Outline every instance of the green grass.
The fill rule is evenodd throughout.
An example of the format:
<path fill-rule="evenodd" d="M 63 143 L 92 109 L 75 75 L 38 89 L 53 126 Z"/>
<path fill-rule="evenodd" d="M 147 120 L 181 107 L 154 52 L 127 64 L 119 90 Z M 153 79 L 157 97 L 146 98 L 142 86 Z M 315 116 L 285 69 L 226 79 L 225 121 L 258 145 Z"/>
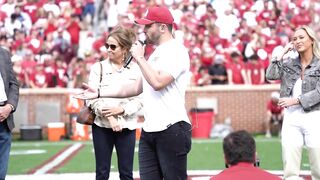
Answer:
<path fill-rule="evenodd" d="M 91 143 L 86 143 L 85 147 L 79 152 L 77 156 L 76 156 L 67 163 L 61 168 L 56 171 L 58 173 L 78 172 L 94 172 L 95 170 L 95 161 L 94 156 L 92 143 L 90 142 Z M 116 171 L 118 170 L 117 165 L 117 157 L 115 152 L 113 152 L 111 166 L 111 171 Z M 134 166 L 134 170 L 137 171 L 138 169 L 138 155 L 136 151 L 135 153 Z M 81 162 L 87 162 L 85 163 L 79 163 Z"/>
<path fill-rule="evenodd" d="M 86 143 L 79 153 L 62 167 L 55 172 L 59 173 L 78 172 L 94 172 L 95 170 L 95 163 L 94 154 L 92 150 L 93 147 L 92 147 L 91 143 Z"/>
<path fill-rule="evenodd" d="M 27 142 L 23 142 L 19 141 L 21 142 L 13 142 L 12 149 L 11 147 L 11 152 L 15 151 L 32 150 L 44 150 L 47 152 L 42 154 L 22 155 L 11 155 L 10 157 L 8 170 L 8 174 L 25 174 L 29 171 L 38 166 L 44 163 L 53 156 L 64 148 L 69 144 L 58 142 L 60 143 L 50 143 L 42 141 L 36 141 L 38 142 L 31 141 Z"/>
<path fill-rule="evenodd" d="M 71 141 L 51 142 L 46 141 L 28 142 L 14 141 L 12 147 L 12 151 L 32 149 L 42 149 L 48 152 L 44 154 L 30 155 L 18 155 L 10 156 L 9 170 L 8 174 L 24 174 L 33 168 L 41 164 L 65 147 L 75 142 Z M 220 170 L 225 168 L 222 147 L 222 143 L 221 139 L 211 139 L 205 140 L 193 139 L 192 149 L 188 157 L 188 170 Z M 257 137 L 256 139 L 258 155 L 260 159 L 260 168 L 271 170 L 282 170 L 281 149 L 280 139 L 276 138 L 267 139 L 263 137 Z M 81 142 L 86 145 L 81 149 L 77 155 L 75 156 L 62 167 L 55 172 L 58 173 L 85 172 L 94 172 L 95 166 L 93 149 L 91 140 L 86 142 Z M 304 151 L 302 165 L 301 169 L 305 170 L 309 169 L 306 153 Z M 117 159 L 114 151 L 112 159 L 112 164 L 111 171 L 117 171 Z M 135 154 L 134 170 L 138 170 L 138 162 L 137 151 Z M 135 145 L 138 146 L 138 141 Z"/>

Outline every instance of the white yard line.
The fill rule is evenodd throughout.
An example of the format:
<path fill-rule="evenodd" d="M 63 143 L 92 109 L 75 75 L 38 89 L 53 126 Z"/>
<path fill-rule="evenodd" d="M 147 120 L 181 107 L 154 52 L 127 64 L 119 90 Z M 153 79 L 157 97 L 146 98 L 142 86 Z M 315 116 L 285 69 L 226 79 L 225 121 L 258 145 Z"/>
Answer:
<path fill-rule="evenodd" d="M 68 148 L 55 158 L 54 159 L 43 166 L 35 171 L 34 173 L 35 175 L 44 174 L 46 173 L 61 163 L 72 154 L 77 150 L 82 147 L 83 144 L 81 143 L 76 143 L 74 144 Z"/>

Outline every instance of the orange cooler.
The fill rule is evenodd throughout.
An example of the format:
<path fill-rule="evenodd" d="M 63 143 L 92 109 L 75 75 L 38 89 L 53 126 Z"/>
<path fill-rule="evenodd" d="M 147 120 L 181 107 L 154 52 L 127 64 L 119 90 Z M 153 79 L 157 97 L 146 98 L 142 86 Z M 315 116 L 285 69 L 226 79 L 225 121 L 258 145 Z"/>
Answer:
<path fill-rule="evenodd" d="M 65 124 L 62 122 L 50 122 L 52 123 L 48 123 L 48 140 L 51 141 L 57 141 L 62 140 L 60 139 L 66 135 Z"/>

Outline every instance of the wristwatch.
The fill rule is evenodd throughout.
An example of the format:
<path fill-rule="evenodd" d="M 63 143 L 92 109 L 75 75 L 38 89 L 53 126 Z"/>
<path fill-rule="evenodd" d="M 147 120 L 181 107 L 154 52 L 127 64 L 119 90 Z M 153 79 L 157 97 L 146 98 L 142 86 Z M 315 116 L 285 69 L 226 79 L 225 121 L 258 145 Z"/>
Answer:
<path fill-rule="evenodd" d="M 295 98 L 297 99 L 297 104 L 301 104 L 300 97 Z"/>
<path fill-rule="evenodd" d="M 12 113 L 15 109 L 13 105 L 9 104 L 8 105 L 10 106 L 11 110 Z"/>

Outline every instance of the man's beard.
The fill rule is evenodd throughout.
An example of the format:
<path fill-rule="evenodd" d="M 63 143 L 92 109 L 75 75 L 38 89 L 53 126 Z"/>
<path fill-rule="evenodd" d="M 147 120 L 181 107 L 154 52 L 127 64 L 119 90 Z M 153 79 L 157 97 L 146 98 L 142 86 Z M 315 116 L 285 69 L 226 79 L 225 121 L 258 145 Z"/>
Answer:
<path fill-rule="evenodd" d="M 159 35 L 157 36 L 153 34 L 150 36 L 146 35 L 146 44 L 149 44 L 158 45 L 159 43 L 160 36 Z"/>

